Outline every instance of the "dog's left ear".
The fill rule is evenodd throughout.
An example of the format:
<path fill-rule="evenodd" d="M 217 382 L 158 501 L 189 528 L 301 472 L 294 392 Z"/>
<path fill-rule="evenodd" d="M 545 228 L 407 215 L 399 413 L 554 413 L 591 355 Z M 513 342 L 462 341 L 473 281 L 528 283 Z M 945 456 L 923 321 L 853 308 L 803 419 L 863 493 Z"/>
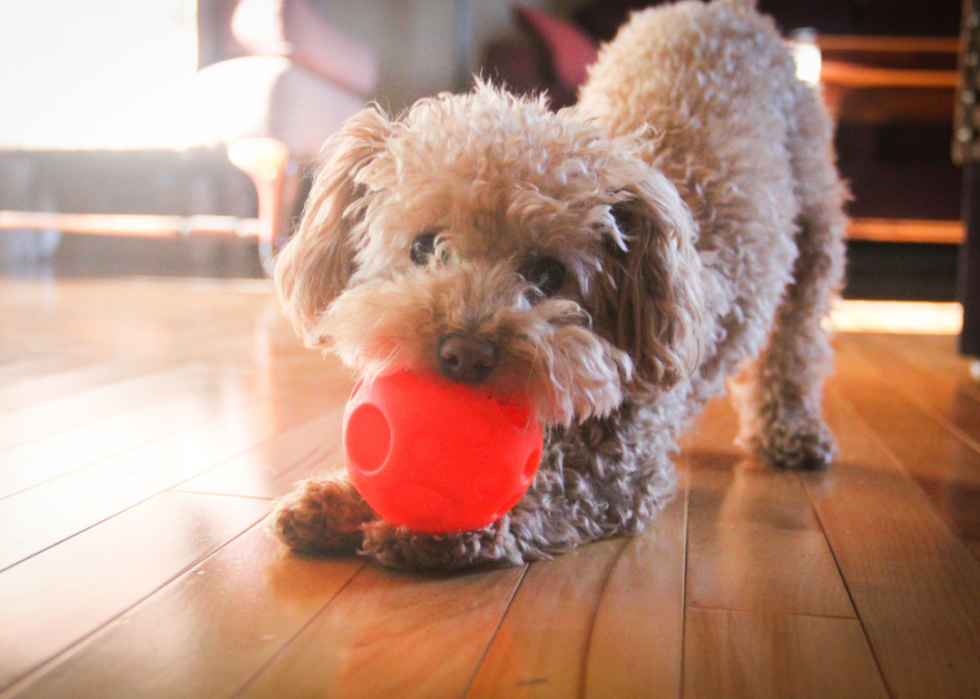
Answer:
<path fill-rule="evenodd" d="M 284 312 L 310 347 L 321 343 L 314 330 L 320 315 L 344 289 L 355 269 L 354 257 L 357 249 L 350 233 L 364 212 L 351 213 L 350 206 L 364 194 L 365 188 L 358 180 L 358 176 L 384 147 L 392 125 L 377 107 L 369 107 L 347 121 L 340 131 L 328 140 L 323 151 L 329 156 L 315 177 L 298 230 L 276 259 L 274 279 Z"/>
<path fill-rule="evenodd" d="M 626 187 L 620 194 L 625 198 L 612 207 L 616 228 L 607 234 L 604 243 L 603 269 L 594 281 L 590 296 L 594 323 L 621 349 L 629 354 L 634 364 L 631 390 L 647 394 L 669 389 L 691 373 L 698 363 L 702 347 L 703 307 L 701 264 L 695 247 L 696 235 L 693 217 L 674 187 L 661 173 L 655 171 L 641 181 Z"/>

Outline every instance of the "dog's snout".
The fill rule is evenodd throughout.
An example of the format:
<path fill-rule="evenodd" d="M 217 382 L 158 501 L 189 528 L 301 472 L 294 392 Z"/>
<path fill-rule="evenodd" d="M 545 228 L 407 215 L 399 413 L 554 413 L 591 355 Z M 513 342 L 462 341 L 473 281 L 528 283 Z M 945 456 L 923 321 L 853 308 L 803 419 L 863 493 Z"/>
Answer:
<path fill-rule="evenodd" d="M 439 346 L 439 358 L 441 371 L 448 378 L 454 381 L 466 383 L 478 383 L 488 378 L 497 364 L 497 352 L 495 346 L 485 339 L 461 334 L 451 334 L 443 338 Z"/>

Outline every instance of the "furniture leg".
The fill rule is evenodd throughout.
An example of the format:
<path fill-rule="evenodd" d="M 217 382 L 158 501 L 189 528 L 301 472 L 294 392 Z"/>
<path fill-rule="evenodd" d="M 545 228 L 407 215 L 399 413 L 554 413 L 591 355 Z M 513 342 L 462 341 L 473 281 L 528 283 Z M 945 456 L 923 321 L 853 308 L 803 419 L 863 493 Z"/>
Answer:
<path fill-rule="evenodd" d="M 276 251 L 287 235 L 300 181 L 300 172 L 297 162 L 291 158 L 286 144 L 272 138 L 248 138 L 235 141 L 228 147 L 230 161 L 251 178 L 257 190 L 258 202 L 258 218 L 260 223 L 259 242 L 259 254 L 262 265 L 266 272 L 271 275 Z"/>
<path fill-rule="evenodd" d="M 968 162 L 963 164 L 963 220 L 966 233 L 964 241 L 960 248 L 958 264 L 958 296 L 963 308 L 963 324 L 959 342 L 959 349 L 962 354 L 975 357 L 980 356 L 980 164 Z"/>

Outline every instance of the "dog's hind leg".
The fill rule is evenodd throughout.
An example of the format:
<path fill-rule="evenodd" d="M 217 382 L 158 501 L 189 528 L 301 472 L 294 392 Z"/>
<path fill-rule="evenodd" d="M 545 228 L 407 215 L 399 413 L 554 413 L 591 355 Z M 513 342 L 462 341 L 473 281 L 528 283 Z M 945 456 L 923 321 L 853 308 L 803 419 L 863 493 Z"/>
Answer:
<path fill-rule="evenodd" d="M 795 182 L 795 195 L 800 207 L 796 240 L 799 254 L 794 267 L 794 276 L 778 309 L 768 343 L 758 360 L 747 367 L 740 382 L 732 388 L 741 416 L 740 444 L 758 451 L 772 463 L 791 468 L 822 468 L 830 462 L 834 453 L 833 439 L 821 416 L 823 382 L 832 365 L 832 349 L 822 323 L 841 284 L 844 264 L 844 235 L 846 220 L 842 207 L 846 195 L 831 157 L 832 125 L 818 102 L 820 96 L 801 83 L 796 86 L 795 128 L 788 142 Z"/>
<path fill-rule="evenodd" d="M 299 484 L 294 491 L 277 501 L 275 506 L 267 521 L 268 527 L 283 543 L 297 550 L 325 553 L 355 553 L 363 541 L 362 526 L 378 517 L 355 489 L 348 478 L 346 470 L 341 469 L 322 478 L 312 478 Z"/>

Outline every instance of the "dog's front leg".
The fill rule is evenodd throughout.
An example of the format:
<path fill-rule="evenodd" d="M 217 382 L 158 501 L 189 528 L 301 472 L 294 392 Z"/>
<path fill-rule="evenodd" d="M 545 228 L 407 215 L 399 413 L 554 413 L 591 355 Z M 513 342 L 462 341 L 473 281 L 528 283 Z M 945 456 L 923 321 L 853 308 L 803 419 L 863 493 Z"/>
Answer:
<path fill-rule="evenodd" d="M 564 481 L 554 473 L 555 462 L 561 464 L 563 454 L 560 447 L 553 446 L 534 484 L 518 505 L 500 520 L 478 530 L 440 534 L 428 534 L 390 523 L 375 513 L 354 488 L 344 470 L 300 483 L 293 492 L 278 500 L 268 519 L 268 527 L 284 544 L 296 550 L 332 554 L 352 554 L 360 550 L 388 566 L 405 569 L 454 569 L 484 563 L 519 564 L 526 560 L 544 559 L 595 537 L 576 532 L 567 509 L 574 506 L 574 497 L 563 491 Z"/>
<path fill-rule="evenodd" d="M 627 405 L 610 418 L 588 422 L 551 439 L 539 471 L 530 489 L 512 511 L 485 528 L 465 532 L 429 535 L 378 520 L 364 526 L 364 552 L 388 566 L 413 569 L 449 569 L 484 563 L 518 563 L 546 559 L 582 544 L 619 535 L 640 533 L 650 517 L 668 501 L 674 491 L 675 473 L 670 457 L 674 447 L 673 431 L 661 421 L 668 411 L 641 411 Z"/>
<path fill-rule="evenodd" d="M 351 484 L 345 469 L 323 478 L 314 478 L 301 482 L 293 492 L 278 500 L 267 521 L 269 529 L 288 547 L 302 551 L 332 554 L 352 554 L 360 551 L 391 567 L 406 569 L 454 569 L 482 563 L 501 562 L 517 565 L 527 558 L 547 558 L 542 545 L 547 538 L 541 520 L 542 509 L 538 501 L 541 494 L 533 488 L 513 511 L 496 522 L 478 530 L 440 534 L 428 534 L 390 523 L 375 513 Z"/>
<path fill-rule="evenodd" d="M 499 520 L 479 530 L 433 534 L 419 532 L 381 520 L 365 525 L 363 551 L 388 567 L 406 569 L 434 569 L 451 570 L 486 563 L 502 563 L 517 565 L 523 562 L 525 557 L 511 530 L 512 515 L 505 515 Z"/>
<path fill-rule="evenodd" d="M 322 478 L 313 478 L 300 483 L 294 491 L 278 501 L 268 520 L 268 524 L 273 533 L 285 544 L 297 550 L 325 553 L 354 553 L 360 548 L 363 538 L 362 526 L 379 518 L 349 481 L 346 470 L 341 469 Z"/>

